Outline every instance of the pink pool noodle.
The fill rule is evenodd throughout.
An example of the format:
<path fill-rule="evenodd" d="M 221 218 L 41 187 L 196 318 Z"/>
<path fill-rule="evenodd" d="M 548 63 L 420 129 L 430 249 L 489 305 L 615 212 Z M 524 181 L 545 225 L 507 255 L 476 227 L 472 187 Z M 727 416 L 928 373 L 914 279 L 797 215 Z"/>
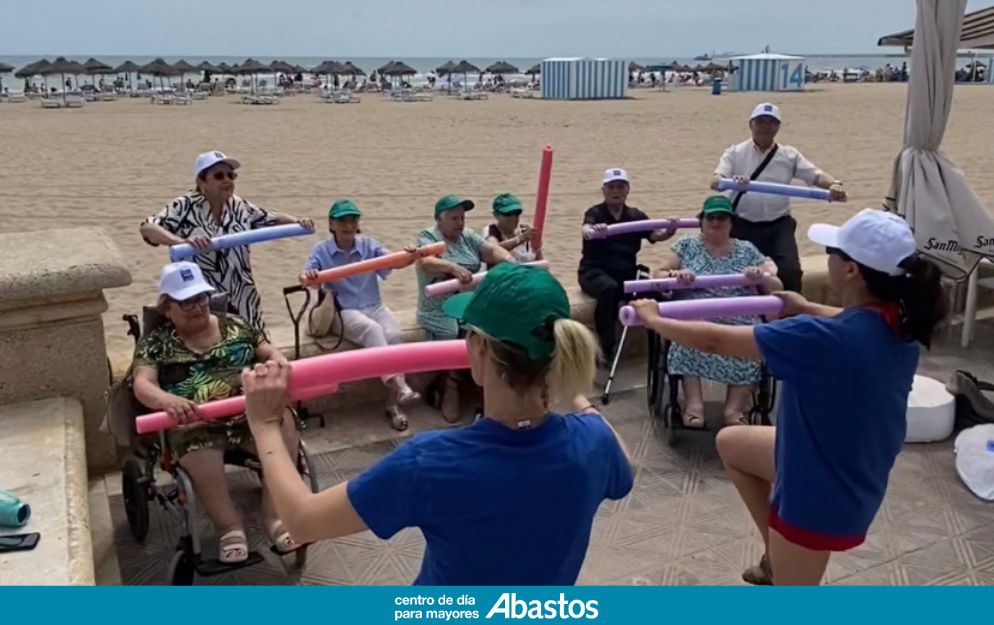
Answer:
<path fill-rule="evenodd" d="M 542 235 L 544 231 L 547 211 L 553 156 L 553 150 L 551 146 L 547 145 L 543 150 L 542 154 L 537 194 L 535 213 L 532 227 L 539 232 L 532 240 L 532 246 L 536 253 L 540 252 L 542 247 Z"/>
<path fill-rule="evenodd" d="M 779 313 L 783 307 L 783 301 L 775 296 L 747 296 L 741 297 L 718 298 L 701 300 L 688 300 L 659 303 L 660 316 L 677 320 L 698 320 L 749 315 L 761 315 Z M 633 307 L 624 305 L 619 314 L 620 322 L 627 327 L 641 325 L 641 320 Z"/>
<path fill-rule="evenodd" d="M 661 229 L 665 230 L 683 228 L 700 228 L 700 222 L 695 218 L 680 218 L 672 219 L 642 220 L 609 225 L 604 233 L 591 232 L 587 237 L 591 239 L 599 239 L 617 235 L 635 233 Z"/>
<path fill-rule="evenodd" d="M 425 295 L 428 297 L 435 297 L 457 292 L 474 290 L 488 273 L 484 271 L 473 274 L 472 282 L 466 284 L 462 284 L 456 279 L 451 279 L 425 286 Z M 547 269 L 550 263 L 543 260 L 524 263 L 521 264 L 538 268 Z"/>
<path fill-rule="evenodd" d="M 418 255 L 405 251 L 401 251 L 320 271 L 315 278 L 305 281 L 306 286 L 312 286 L 384 269 L 398 269 L 409 265 L 416 261 Z M 423 246 L 419 248 L 422 254 L 429 256 L 438 256 L 446 252 L 446 245 L 443 241 Z"/>
<path fill-rule="evenodd" d="M 676 278 L 669 278 L 638 280 L 625 281 L 623 291 L 627 294 L 653 292 L 662 292 L 676 290 L 706 289 L 711 288 L 747 286 L 758 286 L 770 275 L 764 273 L 762 277 L 757 279 L 748 278 L 742 274 L 708 275 L 696 276 L 693 282 L 686 284 L 681 282 Z"/>
<path fill-rule="evenodd" d="M 390 375 L 465 369 L 470 364 L 465 340 L 450 340 L 412 343 L 354 350 L 340 353 L 333 353 L 295 361 L 290 374 L 289 387 L 290 400 L 303 401 L 337 392 L 338 386 L 344 383 Z M 201 404 L 198 408 L 204 420 L 220 419 L 237 415 L 245 412 L 245 396 L 239 396 Z M 165 412 L 157 412 L 137 417 L 136 426 L 137 434 L 146 434 L 171 428 L 178 424 Z"/>

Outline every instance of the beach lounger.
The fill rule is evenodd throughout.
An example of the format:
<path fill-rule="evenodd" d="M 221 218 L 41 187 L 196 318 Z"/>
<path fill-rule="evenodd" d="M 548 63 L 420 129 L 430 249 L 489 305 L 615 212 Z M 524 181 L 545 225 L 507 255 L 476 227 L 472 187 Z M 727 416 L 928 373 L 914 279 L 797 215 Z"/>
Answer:
<path fill-rule="evenodd" d="M 117 97 L 115 93 L 111 92 L 105 92 L 100 95 L 100 99 L 105 102 L 116 101 Z"/>
<path fill-rule="evenodd" d="M 458 99 L 463 100 L 487 100 L 489 97 L 487 93 L 482 91 L 463 91 L 458 94 Z"/>
<path fill-rule="evenodd" d="M 328 101 L 338 104 L 351 104 L 360 102 L 360 98 L 349 92 L 340 93 L 329 99 Z"/>
<path fill-rule="evenodd" d="M 47 109 L 55 109 L 62 108 L 64 102 L 60 99 L 50 98 L 41 98 L 41 107 Z"/>
<path fill-rule="evenodd" d="M 205 101 L 208 97 L 208 93 L 203 91 L 196 91 L 191 93 L 191 99 L 197 101 Z"/>
<path fill-rule="evenodd" d="M 64 104 L 66 108 L 83 108 L 85 100 L 83 96 L 73 94 L 75 95 L 69 95 L 65 97 L 65 104 Z"/>
<path fill-rule="evenodd" d="M 25 93 L 21 92 L 11 92 L 7 95 L 6 100 L 9 103 L 22 103 L 26 101 Z"/>

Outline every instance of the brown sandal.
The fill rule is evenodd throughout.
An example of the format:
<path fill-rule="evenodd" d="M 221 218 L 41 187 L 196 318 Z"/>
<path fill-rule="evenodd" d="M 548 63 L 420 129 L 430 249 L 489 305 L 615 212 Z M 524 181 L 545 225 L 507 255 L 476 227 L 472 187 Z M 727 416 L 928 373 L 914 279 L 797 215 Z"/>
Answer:
<path fill-rule="evenodd" d="M 763 555 L 759 563 L 750 567 L 743 572 L 742 577 L 743 581 L 755 585 L 760 585 L 773 586 L 773 575 L 766 555 Z"/>
<path fill-rule="evenodd" d="M 458 376 L 449 372 L 446 376 L 444 386 L 444 392 L 441 404 L 441 411 L 443 419 L 448 423 L 453 424 L 459 422 L 462 418 L 460 407 L 460 399 L 459 395 L 460 387 Z"/>

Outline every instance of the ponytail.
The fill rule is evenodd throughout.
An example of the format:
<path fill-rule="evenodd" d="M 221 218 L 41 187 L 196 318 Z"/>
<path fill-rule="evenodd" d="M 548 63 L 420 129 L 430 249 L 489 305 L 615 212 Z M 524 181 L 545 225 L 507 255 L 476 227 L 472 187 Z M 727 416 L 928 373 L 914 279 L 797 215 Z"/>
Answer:
<path fill-rule="evenodd" d="M 532 360 L 524 350 L 512 343 L 500 341 L 487 335 L 492 359 L 499 368 L 501 379 L 513 389 L 521 391 L 540 386 L 549 388 L 549 398 L 567 401 L 588 390 L 596 370 L 596 360 L 599 350 L 597 343 L 591 332 L 583 324 L 567 318 L 560 318 L 554 322 L 553 331 L 555 346 L 552 357 L 538 361 Z"/>
<path fill-rule="evenodd" d="M 900 266 L 906 273 L 899 276 L 891 276 L 857 263 L 864 281 L 870 294 L 881 301 L 897 304 L 899 308 L 901 338 L 906 341 L 917 341 L 929 349 L 936 327 L 948 314 L 948 304 L 941 286 L 941 270 L 932 262 L 916 254 L 902 261 Z"/>
<path fill-rule="evenodd" d="M 567 400 L 587 391 L 596 373 L 596 360 L 599 350 L 597 343 L 589 329 L 582 324 L 571 319 L 559 319 L 554 324 L 555 349 L 552 359 L 552 365 L 549 383 L 553 396 L 560 399 Z"/>

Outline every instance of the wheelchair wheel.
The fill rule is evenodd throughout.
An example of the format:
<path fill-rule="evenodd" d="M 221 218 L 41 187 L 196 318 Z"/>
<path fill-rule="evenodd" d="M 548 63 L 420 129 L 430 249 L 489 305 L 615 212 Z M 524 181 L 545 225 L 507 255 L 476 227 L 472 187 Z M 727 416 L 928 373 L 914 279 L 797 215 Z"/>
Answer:
<path fill-rule="evenodd" d="M 138 543 L 143 543 L 147 536 L 149 528 L 148 481 L 138 460 L 130 457 L 125 463 L 122 470 L 122 491 L 126 515 L 130 531 Z"/>
<path fill-rule="evenodd" d="M 192 553 L 183 548 L 179 548 L 172 557 L 169 568 L 169 576 L 170 584 L 174 586 L 189 586 L 193 585 L 196 572 L 196 563 Z"/>

